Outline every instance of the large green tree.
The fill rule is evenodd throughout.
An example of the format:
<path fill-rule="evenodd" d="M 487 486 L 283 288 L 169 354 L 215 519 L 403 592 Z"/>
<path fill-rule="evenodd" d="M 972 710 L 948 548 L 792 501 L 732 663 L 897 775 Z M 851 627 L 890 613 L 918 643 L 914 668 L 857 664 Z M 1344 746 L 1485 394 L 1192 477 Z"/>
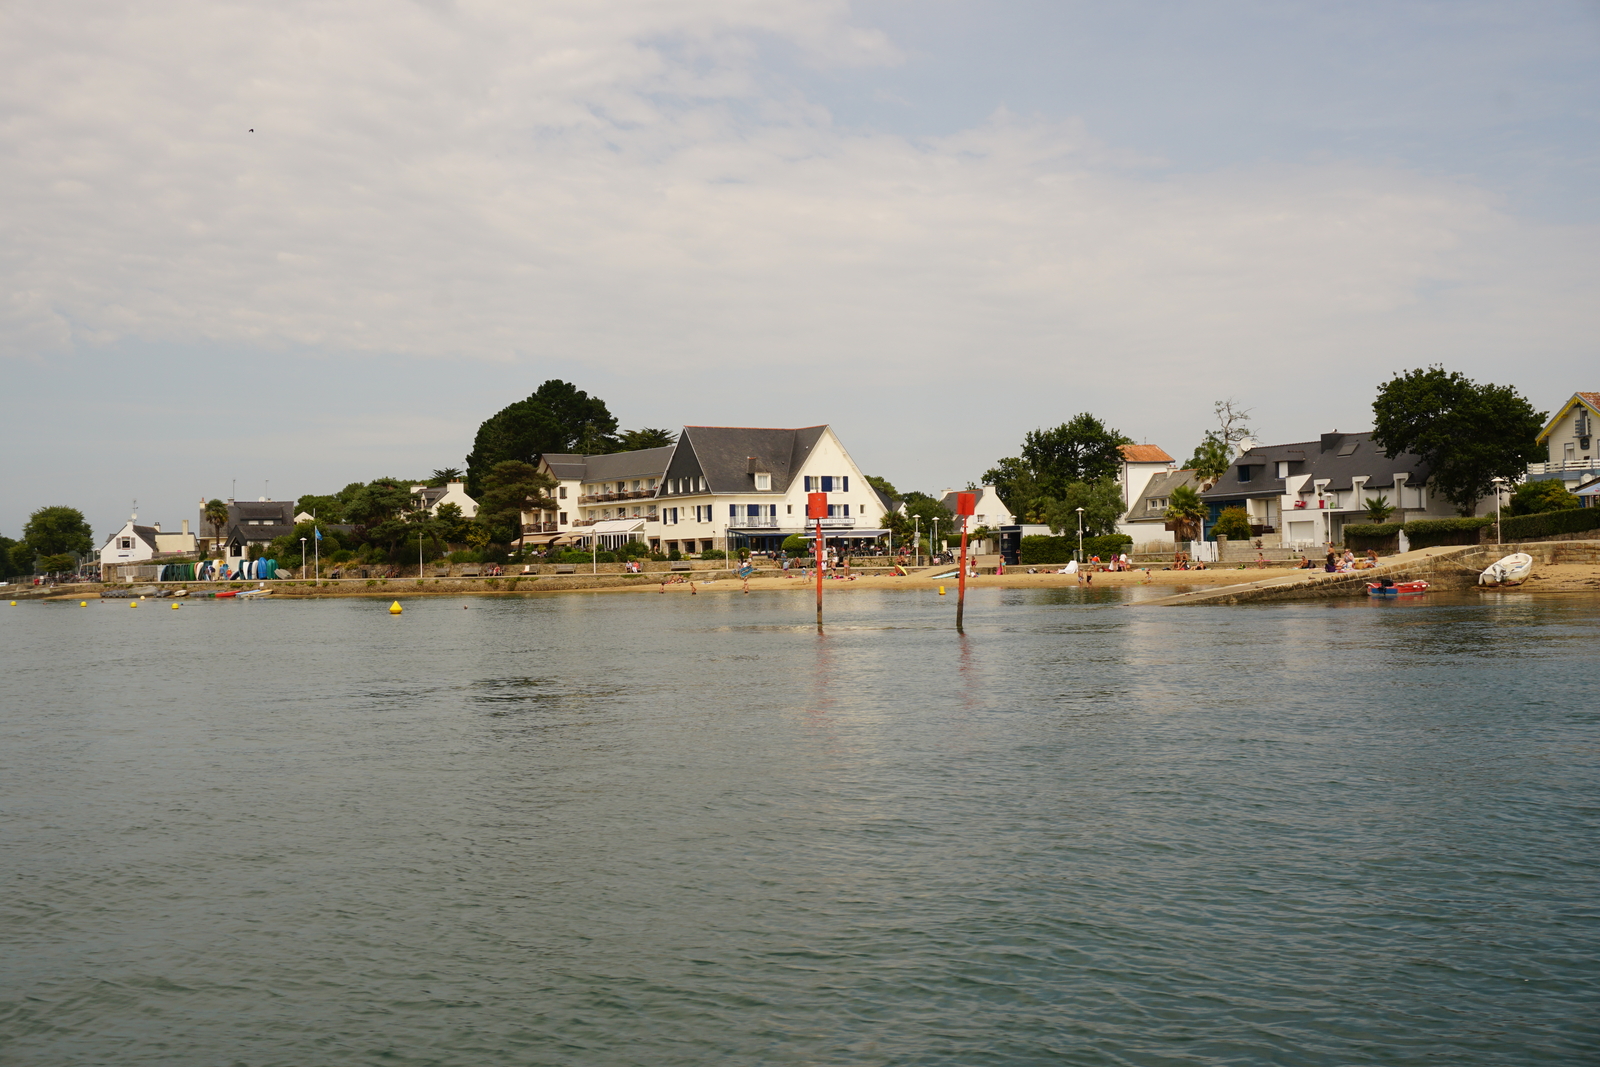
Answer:
<path fill-rule="evenodd" d="M 1582 502 L 1576 495 L 1569 491 L 1559 478 L 1526 482 L 1518 486 L 1507 502 L 1506 512 L 1514 516 L 1580 508 Z"/>
<path fill-rule="evenodd" d="M 1525 473 L 1527 463 L 1542 458 L 1543 450 L 1535 440 L 1547 419 L 1511 386 L 1479 385 L 1458 372 L 1446 372 L 1440 365 L 1397 375 L 1380 387 L 1375 403 L 1373 439 L 1390 459 L 1406 451 L 1420 456 L 1427 468 L 1429 484 L 1440 492 L 1464 515 L 1471 514 L 1479 500 L 1492 492 L 1494 478 L 1516 479 Z"/>
<path fill-rule="evenodd" d="M 652 428 L 640 428 L 621 432 L 614 437 L 608 451 L 622 452 L 670 446 L 676 443 L 678 434 L 670 429 Z"/>
<path fill-rule="evenodd" d="M 0 536 L 0 578 L 9 578 L 18 574 L 25 573 L 25 569 L 18 566 L 12 561 L 12 552 L 20 543 L 8 537 Z"/>
<path fill-rule="evenodd" d="M 1011 512 L 1025 520 L 1041 516 L 1049 501 L 1062 499 L 1070 485 L 1077 483 L 1096 483 L 1116 476 L 1121 466 L 1120 447 L 1132 440 L 1086 411 L 1054 428 L 1029 431 L 1025 436 L 1020 456 L 1001 460 L 983 475 L 984 482 L 993 485 Z"/>
<path fill-rule="evenodd" d="M 49 506 L 33 511 L 23 529 L 22 542 L 37 556 L 50 556 L 68 553 L 87 554 L 93 551 L 92 530 L 80 510 L 67 506 Z"/>
<path fill-rule="evenodd" d="M 529 463 L 516 460 L 506 460 L 496 464 L 484 474 L 476 521 L 487 533 L 490 544 L 508 544 L 521 534 L 521 513 L 525 510 L 549 509 L 554 506 L 551 494 L 555 486 L 554 480 Z"/>
<path fill-rule="evenodd" d="M 468 491 L 476 498 L 483 490 L 483 478 L 497 463 L 512 460 L 531 464 L 543 453 L 601 453 L 613 451 L 618 423 L 601 398 L 593 397 L 568 382 L 552 379 L 542 384 L 532 395 L 501 410 L 480 425 L 467 461 Z"/>
<path fill-rule="evenodd" d="M 1083 529 L 1085 536 L 1100 536 L 1116 532 L 1116 526 L 1124 511 L 1121 486 L 1116 480 L 1107 478 L 1096 482 L 1074 482 L 1067 487 L 1061 498 L 1052 501 L 1044 508 L 1044 520 L 1056 534 L 1076 534 L 1078 528 L 1078 508 L 1083 507 Z"/>

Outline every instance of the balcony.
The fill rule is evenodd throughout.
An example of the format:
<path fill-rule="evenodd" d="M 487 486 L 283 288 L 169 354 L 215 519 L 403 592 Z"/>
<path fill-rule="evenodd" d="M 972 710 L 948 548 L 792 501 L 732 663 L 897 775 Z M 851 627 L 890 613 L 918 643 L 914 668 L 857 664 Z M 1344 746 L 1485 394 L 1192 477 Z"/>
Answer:
<path fill-rule="evenodd" d="M 1581 458 L 1562 462 L 1529 463 L 1527 470 L 1530 475 L 1542 474 L 1546 475 L 1567 473 L 1582 474 L 1595 471 L 1600 468 L 1600 459 Z"/>
<path fill-rule="evenodd" d="M 846 528 L 853 527 L 856 521 L 854 517 L 836 516 L 819 519 L 823 529 L 832 528 Z M 814 528 L 819 520 L 809 518 L 803 521 L 805 526 Z"/>
<path fill-rule="evenodd" d="M 778 528 L 780 521 L 777 516 L 744 516 L 729 520 L 728 525 L 735 529 L 753 529 L 764 528 L 773 529 Z"/>
<path fill-rule="evenodd" d="M 522 524 L 521 530 L 524 535 L 543 533 L 552 533 L 559 532 L 559 527 L 557 523 L 551 522 L 544 522 L 542 523 L 528 523 Z"/>

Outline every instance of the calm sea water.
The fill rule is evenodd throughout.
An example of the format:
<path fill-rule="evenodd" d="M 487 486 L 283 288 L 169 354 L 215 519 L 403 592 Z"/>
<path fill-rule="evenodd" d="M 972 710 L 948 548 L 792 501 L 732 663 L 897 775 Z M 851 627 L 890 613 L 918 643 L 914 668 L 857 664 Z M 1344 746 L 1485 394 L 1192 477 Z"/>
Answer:
<path fill-rule="evenodd" d="M 4 671 L 0 725 L 0 1062 L 11 1065 L 988 1064 L 1582 1064 L 1600 1059 L 1600 600 L 1517 596 L 1189 609 L 1130 608 L 1115 591 L 984 591 L 970 597 L 966 638 L 951 632 L 952 597 L 859 591 L 830 599 L 828 636 L 816 637 L 804 595 L 617 595 L 413 601 L 395 618 L 384 601 L 49 605 L 0 608 Z"/>

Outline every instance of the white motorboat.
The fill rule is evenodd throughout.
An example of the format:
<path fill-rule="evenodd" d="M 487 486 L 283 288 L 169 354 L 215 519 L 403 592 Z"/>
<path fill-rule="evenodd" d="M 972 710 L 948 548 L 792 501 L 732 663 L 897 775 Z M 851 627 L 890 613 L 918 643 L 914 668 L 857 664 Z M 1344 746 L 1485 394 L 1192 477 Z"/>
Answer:
<path fill-rule="evenodd" d="M 1501 586 L 1518 586 L 1530 576 L 1533 565 L 1533 558 L 1525 553 L 1513 553 L 1502 558 L 1487 568 L 1481 573 L 1478 581 L 1480 585 Z"/>

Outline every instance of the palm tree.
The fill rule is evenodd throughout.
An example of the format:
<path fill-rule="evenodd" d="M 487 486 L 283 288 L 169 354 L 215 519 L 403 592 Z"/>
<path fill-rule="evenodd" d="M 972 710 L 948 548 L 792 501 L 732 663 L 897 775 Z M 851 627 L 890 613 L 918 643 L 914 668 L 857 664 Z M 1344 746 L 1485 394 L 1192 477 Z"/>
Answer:
<path fill-rule="evenodd" d="M 220 542 L 222 528 L 226 526 L 229 518 L 228 506 L 221 499 L 211 499 L 205 506 L 203 513 L 204 521 L 212 527 L 214 541 Z"/>
<path fill-rule="evenodd" d="M 433 487 L 442 487 L 453 481 L 461 480 L 464 476 L 462 470 L 455 468 L 434 469 L 430 481 Z"/>
<path fill-rule="evenodd" d="M 1164 517 L 1171 526 L 1178 540 L 1189 541 L 1199 540 L 1203 529 L 1203 521 L 1209 510 L 1193 487 L 1181 484 L 1171 491 Z"/>

